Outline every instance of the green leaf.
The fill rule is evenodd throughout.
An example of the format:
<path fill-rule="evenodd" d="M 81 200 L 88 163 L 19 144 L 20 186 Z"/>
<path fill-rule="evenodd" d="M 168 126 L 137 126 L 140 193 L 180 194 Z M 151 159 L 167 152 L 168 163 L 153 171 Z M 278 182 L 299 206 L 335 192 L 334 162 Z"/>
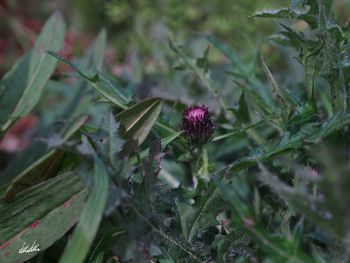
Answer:
<path fill-rule="evenodd" d="M 239 105 L 238 109 L 231 109 L 231 110 L 234 114 L 237 120 L 241 123 L 246 123 L 250 121 L 250 119 L 249 110 L 246 102 L 245 97 L 244 91 L 243 91 L 240 97 L 239 101 Z"/>
<path fill-rule="evenodd" d="M 204 146 L 201 155 L 201 165 L 199 169 L 198 170 L 198 175 L 203 178 L 207 180 L 211 179 L 210 178 L 210 173 L 209 175 L 210 169 L 210 167 L 208 153 L 206 146 L 205 148 Z"/>
<path fill-rule="evenodd" d="M 185 148 L 187 146 L 187 142 L 184 138 L 183 136 L 178 136 L 181 135 L 182 131 L 180 132 L 165 124 L 160 121 L 157 121 L 154 127 L 155 127 L 155 129 L 165 141 L 165 137 L 169 138 L 169 141 L 173 135 L 174 136 L 175 136 L 176 141 L 183 147 Z M 164 145 L 164 143 L 162 140 L 162 145 Z M 177 135 L 175 134 L 180 133 Z"/>
<path fill-rule="evenodd" d="M 91 64 L 95 66 L 97 70 L 101 71 L 103 66 L 103 62 L 107 44 L 107 34 L 105 29 L 102 29 L 99 33 L 94 43 L 92 48 L 91 48 L 89 53 L 91 54 L 92 62 Z"/>
<path fill-rule="evenodd" d="M 103 235 L 92 252 L 88 260 L 88 263 L 99 262 L 103 263 L 103 259 L 105 252 L 108 248 L 108 246 L 113 237 L 124 233 L 126 231 L 121 231 L 121 230 L 115 227 L 112 227 L 105 230 Z"/>
<path fill-rule="evenodd" d="M 196 64 L 199 68 L 203 68 L 205 73 L 208 72 L 209 60 L 209 55 L 210 47 L 209 44 L 203 55 L 203 57 L 199 58 L 196 60 Z"/>
<path fill-rule="evenodd" d="M 123 145 L 124 145 L 125 141 L 119 137 L 119 123 L 117 123 L 112 113 L 110 113 L 109 116 L 109 125 L 108 132 L 109 136 L 108 140 L 109 146 L 109 153 L 108 151 L 109 160 L 115 170 L 117 171 L 120 169 L 119 164 L 120 164 L 120 160 L 118 155 L 122 149 Z"/>
<path fill-rule="evenodd" d="M 106 170 L 101 160 L 94 154 L 94 163 L 95 167 L 94 178 L 94 183 L 90 194 L 79 221 L 75 229 L 71 239 L 66 248 L 59 262 L 62 263 L 70 263 L 72 262 L 79 263 L 83 262 L 87 255 L 97 232 L 106 205 L 108 193 L 108 178 Z"/>
<path fill-rule="evenodd" d="M 212 139 L 212 141 L 216 141 L 221 140 L 234 135 L 241 133 L 243 133 L 249 129 L 257 126 L 263 123 L 266 120 L 261 120 L 256 123 L 244 125 L 243 126 L 241 129 L 235 130 L 231 132 L 221 135 L 217 136 Z"/>
<path fill-rule="evenodd" d="M 186 240 L 190 242 L 202 231 L 214 221 L 217 214 L 220 207 L 218 203 L 220 200 L 220 196 L 219 191 L 215 184 L 211 184 L 208 188 L 204 189 L 201 194 L 193 205 L 188 204 L 183 202 L 177 202 L 176 204 L 178 212 L 179 212 L 182 229 L 183 234 Z"/>
<path fill-rule="evenodd" d="M 284 94 L 278 84 L 270 70 L 266 64 L 262 56 L 261 55 L 261 59 L 263 66 L 263 67 L 272 86 L 273 88 L 272 93 L 276 99 L 279 105 L 281 106 L 282 110 L 285 110 L 288 105 L 286 104 L 286 100 L 284 96 Z"/>
<path fill-rule="evenodd" d="M 304 104 L 300 106 L 298 106 L 293 114 L 289 119 L 286 125 L 288 129 L 289 128 L 293 129 L 294 127 L 298 127 L 301 125 L 308 123 L 317 118 L 316 114 L 317 112 L 317 108 L 314 101 L 309 101 Z"/>
<path fill-rule="evenodd" d="M 71 67 L 76 73 L 79 77 L 85 80 L 100 94 L 109 101 L 119 108 L 125 109 L 126 105 L 124 104 L 123 100 L 118 93 L 118 91 L 112 86 L 110 81 L 106 81 L 106 77 L 101 73 L 90 74 L 81 70 L 78 66 L 72 63 L 65 58 L 52 51 L 47 51 L 47 53 L 53 56 L 57 59 Z"/>
<path fill-rule="evenodd" d="M 73 85 L 68 87 L 70 92 L 66 95 L 67 97 L 64 102 L 61 102 L 60 107 L 63 108 L 61 104 L 65 105 L 63 111 L 58 113 L 58 117 L 52 117 L 55 118 L 67 119 L 65 118 L 74 118 L 82 114 L 86 114 L 91 109 L 90 105 L 93 98 L 93 94 L 85 91 L 89 83 L 83 79 L 78 79 Z M 87 70 L 95 70 L 93 69 L 101 70 L 103 66 L 104 54 L 106 47 L 107 37 L 106 32 L 103 28 L 98 35 L 94 42 L 89 48 L 86 53 L 79 65 Z M 57 111 L 54 112 L 57 114 Z"/>
<path fill-rule="evenodd" d="M 307 44 L 304 34 L 300 32 L 298 32 L 291 28 L 281 23 L 279 24 L 287 31 L 282 31 L 281 34 L 289 39 L 289 40 L 294 47 L 298 47 L 298 48 L 302 45 Z"/>
<path fill-rule="evenodd" d="M 151 129 L 156 122 L 161 110 L 162 106 L 162 100 L 158 98 L 152 98 L 140 102 L 125 110 L 116 115 L 116 119 L 120 122 L 124 129 L 122 136 L 128 139 L 136 140 L 140 144 L 144 141 Z"/>
<path fill-rule="evenodd" d="M 23 262 L 35 256 L 39 252 L 23 253 L 18 253 L 24 243 L 31 246 L 34 242 L 39 245 L 40 251 L 42 251 L 49 247 L 66 233 L 78 220 L 85 203 L 85 199 L 88 193 L 79 176 L 71 172 L 60 175 L 24 191 L 16 196 L 12 203 L 0 205 L 0 262 L 4 263 L 19 262 Z"/>
<path fill-rule="evenodd" d="M 183 202 L 176 202 L 176 206 L 179 214 L 182 231 L 182 233 L 185 239 L 188 240 L 189 240 L 189 235 L 190 223 L 193 219 L 197 213 L 197 211 L 194 207 L 187 203 Z"/>
<path fill-rule="evenodd" d="M 291 18 L 290 14 L 290 10 L 287 8 L 281 8 L 279 9 L 270 9 L 260 10 L 256 11 L 253 15 L 253 17 L 270 18 Z"/>
<path fill-rule="evenodd" d="M 24 56 L 20 60 L 16 62 L 12 68 L 3 78 L 0 83 L 0 106 L 1 110 L 0 119 L 0 131 L 4 131 L 8 127 L 9 127 L 11 123 L 9 119 L 13 110 L 18 102 L 18 100 L 22 95 L 24 90 L 28 75 L 30 59 L 30 52 Z M 3 126 L 8 121 L 7 127 Z"/>
<path fill-rule="evenodd" d="M 6 130 L 15 120 L 28 114 L 38 102 L 40 98 L 46 83 L 52 73 L 54 72 L 57 62 L 45 53 L 41 51 L 48 49 L 57 51 L 63 47 L 65 27 L 62 17 L 59 13 L 56 13 L 50 17 L 36 41 L 33 50 L 28 54 L 18 63 L 14 67 L 4 78 L 0 84 L 0 108 L 3 110 L 0 118 L 0 131 Z"/>
<path fill-rule="evenodd" d="M 119 98 L 120 102 L 120 105 L 116 105 L 117 107 L 122 108 L 126 108 L 125 104 L 126 105 L 130 102 L 133 95 L 133 90 L 134 88 L 132 84 L 130 84 L 125 88 L 121 85 L 120 80 L 117 79 L 110 75 L 99 72 L 99 76 L 104 85 L 110 90 L 116 93 Z"/>
<path fill-rule="evenodd" d="M 46 143 L 40 140 L 36 140 L 16 159 L 9 166 L 1 175 L 0 183 L 4 183 L 9 179 L 14 178 L 6 190 L 0 200 L 10 201 L 16 193 L 17 193 L 32 185 L 38 179 L 36 174 L 31 172 L 47 160 L 57 152 L 58 147 L 53 148 L 50 149 Z M 62 140 L 60 144 L 67 142 L 70 137 L 84 124 L 87 118 L 88 117 L 84 116 L 76 120 L 68 129 L 62 136 Z"/>

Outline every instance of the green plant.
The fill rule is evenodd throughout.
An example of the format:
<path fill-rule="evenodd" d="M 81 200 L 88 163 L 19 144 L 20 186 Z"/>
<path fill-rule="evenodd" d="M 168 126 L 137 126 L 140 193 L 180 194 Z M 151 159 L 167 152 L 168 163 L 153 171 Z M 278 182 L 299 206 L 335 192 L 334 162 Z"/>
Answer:
<path fill-rule="evenodd" d="M 182 113 L 188 105 L 170 96 L 179 82 L 170 76 L 169 98 L 152 97 L 141 100 L 127 80 L 110 76 L 103 62 L 103 55 L 106 45 L 106 33 L 103 29 L 84 57 L 70 61 L 59 54 L 64 34 L 64 24 L 59 14 L 55 14 L 48 20 L 33 49 L 18 62 L 0 82 L 0 104 L 3 112 L 0 118 L 1 136 L 5 136 L 17 120 L 34 110 L 41 119 L 31 144 L 8 163 L 0 176 L 0 258 L 1 262 L 87 262 L 348 262 L 350 257 L 349 164 L 349 107 L 350 89 L 348 27 L 337 22 L 333 15 L 331 1 L 292 0 L 287 8 L 257 11 L 253 16 L 259 20 L 266 17 L 281 19 L 281 31 L 271 37 L 274 42 L 295 49 L 294 58 L 303 70 L 303 81 L 287 86 L 282 77 L 271 71 L 263 58 L 248 65 L 230 48 L 211 36 L 206 37 L 209 46 L 198 59 L 190 56 L 186 48 L 169 39 L 169 49 L 174 53 L 171 61 L 175 74 L 193 89 L 189 96 L 210 105 L 209 110 L 215 126 L 215 133 L 208 143 L 213 131 L 212 124 L 205 107 L 189 108 L 202 110 L 192 114 L 193 119 L 183 134 L 180 127 Z M 70 74 L 52 76 L 57 60 L 68 65 L 77 77 L 73 83 Z M 210 62 L 210 53 L 213 48 L 229 62 L 215 69 Z M 24 243 L 39 243 L 41 250 L 31 253 L 16 253 Z M 200 150 L 188 140 L 196 131 L 205 131 Z M 234 96 L 229 96 L 224 83 L 230 82 Z M 51 96 L 58 102 L 50 106 L 45 99 Z M 294 21 L 303 21 L 302 31 Z M 260 76 L 261 70 L 267 74 L 263 81 Z M 225 80 L 215 77 L 223 72 Z"/>

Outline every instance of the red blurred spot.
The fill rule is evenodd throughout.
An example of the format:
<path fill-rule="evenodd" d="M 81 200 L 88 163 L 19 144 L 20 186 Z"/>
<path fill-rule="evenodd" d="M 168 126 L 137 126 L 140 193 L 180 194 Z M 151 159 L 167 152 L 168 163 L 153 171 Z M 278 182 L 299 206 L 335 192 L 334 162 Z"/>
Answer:
<path fill-rule="evenodd" d="M 63 205 L 64 208 L 65 206 L 65 208 L 69 206 L 70 202 L 70 200 L 66 201 Z"/>
<path fill-rule="evenodd" d="M 0 246 L 0 250 L 4 249 L 5 248 L 10 245 L 10 242 L 9 241 L 4 243 Z"/>
<path fill-rule="evenodd" d="M 248 218 L 244 218 L 243 221 L 245 226 L 249 228 L 250 227 L 254 226 L 255 225 L 255 221 L 252 219 Z"/>
<path fill-rule="evenodd" d="M 31 141 L 30 136 L 34 129 L 38 121 L 37 117 L 30 115 L 18 120 L 7 132 L 3 139 L 0 143 L 0 150 L 5 152 L 12 153 L 18 152 L 24 150 L 28 146 Z"/>
<path fill-rule="evenodd" d="M 60 56 L 64 57 L 64 59 L 68 60 L 72 60 L 75 54 L 74 54 L 77 50 L 81 49 L 81 51 L 87 50 L 91 41 L 91 36 L 89 36 L 85 34 L 80 34 L 76 32 L 72 29 L 68 29 L 67 33 L 65 34 L 64 45 L 63 49 L 57 52 Z M 73 71 L 69 66 L 64 64 L 65 63 L 58 63 L 57 67 L 55 71 L 55 74 L 61 74 L 68 71 L 68 72 L 72 72 Z"/>
<path fill-rule="evenodd" d="M 43 21 L 39 19 L 28 18 L 24 17 L 20 17 L 19 19 L 22 25 L 30 30 L 34 31 L 35 33 L 39 33 L 43 26 Z"/>
<path fill-rule="evenodd" d="M 36 221 L 30 225 L 30 228 L 34 228 L 33 229 L 37 227 L 40 223 L 40 220 L 38 220 Z"/>
<path fill-rule="evenodd" d="M 311 179 L 317 179 L 315 178 L 319 177 L 319 175 L 317 171 L 310 166 L 305 166 L 305 169 L 307 173 L 307 176 Z"/>
<path fill-rule="evenodd" d="M 20 135 L 24 133 L 28 128 L 32 128 L 33 126 L 37 124 L 38 121 L 36 117 L 32 116 L 27 116 L 17 121 L 9 131 L 8 133 L 11 133 L 15 135 Z"/>
<path fill-rule="evenodd" d="M 10 250 L 8 251 L 3 255 L 6 256 L 10 255 L 11 251 Z"/>
<path fill-rule="evenodd" d="M 46 51 L 46 47 L 45 44 L 41 44 L 39 47 L 39 50 L 43 52 Z"/>
<path fill-rule="evenodd" d="M 69 206 L 70 204 L 74 199 L 74 197 L 71 198 L 64 203 L 63 206 L 65 208 Z"/>

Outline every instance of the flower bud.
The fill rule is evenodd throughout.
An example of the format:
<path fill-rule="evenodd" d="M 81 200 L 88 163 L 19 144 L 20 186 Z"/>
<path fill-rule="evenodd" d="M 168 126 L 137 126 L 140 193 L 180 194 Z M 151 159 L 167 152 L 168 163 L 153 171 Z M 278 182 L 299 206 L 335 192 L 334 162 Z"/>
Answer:
<path fill-rule="evenodd" d="M 210 118 L 209 113 L 207 108 L 203 106 L 199 106 L 195 105 L 187 108 L 183 113 L 182 123 L 181 127 L 184 133 L 184 134 L 188 141 L 196 146 L 198 145 L 202 145 L 207 143 L 211 137 L 214 131 L 214 126 Z"/>

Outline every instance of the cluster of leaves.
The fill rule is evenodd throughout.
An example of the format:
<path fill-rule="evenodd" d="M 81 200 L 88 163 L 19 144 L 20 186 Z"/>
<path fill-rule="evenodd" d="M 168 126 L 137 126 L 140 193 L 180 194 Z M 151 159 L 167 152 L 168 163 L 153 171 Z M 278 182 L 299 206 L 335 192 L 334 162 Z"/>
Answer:
<path fill-rule="evenodd" d="M 252 65 L 245 65 L 234 51 L 214 38 L 207 36 L 207 41 L 229 61 L 226 78 L 233 82 L 232 89 L 242 89 L 237 107 L 222 94 L 219 83 L 213 78 L 209 61 L 210 49 L 205 50 L 202 57 L 193 60 L 184 47 L 170 41 L 170 48 L 173 52 L 175 70 L 193 78 L 214 98 L 219 109 L 216 118 L 216 134 L 211 143 L 201 149 L 193 149 L 182 136 L 171 112 L 180 115 L 186 105 L 171 99 L 151 98 L 139 100 L 130 86 L 109 75 L 104 68 L 103 55 L 106 44 L 106 33 L 102 30 L 84 58 L 70 61 L 58 54 L 63 42 L 65 27 L 60 14 L 54 14 L 47 22 L 33 48 L 17 62 L 0 83 L 0 133 L 3 137 L 16 121 L 42 105 L 44 111 L 39 111 L 41 119 L 31 144 L 8 163 L 0 175 L 0 256 L 1 262 L 82 262 L 318 262 L 348 262 L 350 257 L 349 165 L 348 141 L 350 89 L 348 26 L 339 24 L 332 16 L 331 1 L 292 0 L 287 8 L 255 12 L 254 18 L 270 17 L 282 19 L 281 32 L 270 38 L 280 44 L 287 45 L 297 50 L 295 59 L 302 66 L 304 74 L 303 83 L 295 83 L 292 90 L 280 85 L 262 58 L 259 64 L 266 73 L 266 82 L 258 78 Z M 78 77 L 73 83 L 70 74 L 52 76 L 58 61 L 67 64 Z M 40 246 L 41 252 L 17 253 L 25 241 L 30 244 L 35 240 Z M 50 95 L 63 98 L 55 105 L 48 105 L 44 99 Z M 292 27 L 295 20 L 305 23 L 305 31 L 299 31 Z"/>

